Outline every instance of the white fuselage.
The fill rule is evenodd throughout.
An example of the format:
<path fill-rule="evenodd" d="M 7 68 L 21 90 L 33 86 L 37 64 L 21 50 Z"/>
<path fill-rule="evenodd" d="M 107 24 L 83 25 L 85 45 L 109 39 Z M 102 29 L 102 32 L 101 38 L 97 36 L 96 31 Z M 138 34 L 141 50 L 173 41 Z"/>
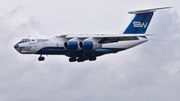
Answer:
<path fill-rule="evenodd" d="M 55 36 L 56 37 L 45 37 L 39 38 L 41 37 L 33 38 L 29 37 L 24 39 L 15 45 L 14 47 L 19 53 L 24 54 L 38 54 L 55 55 L 66 55 L 66 53 L 73 52 L 81 51 L 85 51 L 86 53 L 86 50 L 79 50 L 81 49 L 73 50 L 69 50 L 64 48 L 64 43 L 69 40 L 63 37 L 59 37 Z M 117 42 L 109 43 L 102 44 L 102 47 L 91 51 L 95 52 L 99 52 L 100 53 L 101 51 L 106 53 L 116 53 L 116 52 L 124 50 L 135 46 L 145 42 L 148 41 L 147 39 L 142 37 L 138 37 L 138 40 L 133 40 L 121 41 Z M 89 49 L 88 52 L 90 52 Z M 108 52 L 105 52 L 106 51 Z"/>

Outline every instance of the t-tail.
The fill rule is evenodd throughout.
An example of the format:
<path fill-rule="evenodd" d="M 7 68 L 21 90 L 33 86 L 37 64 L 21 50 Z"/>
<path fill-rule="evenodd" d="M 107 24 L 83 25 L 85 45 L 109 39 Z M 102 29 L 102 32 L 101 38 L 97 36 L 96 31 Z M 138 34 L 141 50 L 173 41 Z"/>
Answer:
<path fill-rule="evenodd" d="M 172 8 L 170 7 L 161 7 L 163 8 L 158 8 L 150 9 L 142 10 L 127 12 L 130 14 L 135 14 L 135 16 L 133 20 L 131 22 L 127 28 L 124 32 L 124 34 L 145 34 L 146 31 L 150 23 L 154 13 L 156 10 L 163 9 Z"/>

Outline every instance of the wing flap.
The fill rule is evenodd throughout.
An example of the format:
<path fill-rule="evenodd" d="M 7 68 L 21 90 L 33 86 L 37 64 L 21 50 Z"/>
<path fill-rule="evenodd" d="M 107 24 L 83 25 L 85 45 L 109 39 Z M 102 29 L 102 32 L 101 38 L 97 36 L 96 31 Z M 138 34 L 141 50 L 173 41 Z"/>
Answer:
<path fill-rule="evenodd" d="M 98 42 L 101 43 L 105 43 L 103 44 L 107 43 L 110 43 L 122 41 L 136 40 L 138 40 L 140 39 L 136 36 L 128 36 L 130 37 L 124 36 L 126 37 L 109 37 L 103 38 Z"/>

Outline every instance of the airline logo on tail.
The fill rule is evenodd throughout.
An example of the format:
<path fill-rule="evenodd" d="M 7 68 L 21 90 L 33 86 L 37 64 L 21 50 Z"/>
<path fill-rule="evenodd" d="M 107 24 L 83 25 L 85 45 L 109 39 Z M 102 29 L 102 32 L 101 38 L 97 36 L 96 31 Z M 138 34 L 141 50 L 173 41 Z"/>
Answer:
<path fill-rule="evenodd" d="M 134 18 L 126 29 L 123 34 L 145 34 L 148 27 L 150 23 L 154 13 L 156 10 L 171 8 L 172 7 L 164 7 L 160 8 L 156 8 L 152 9 L 140 10 L 128 12 L 130 14 L 135 14 L 135 17 Z"/>
<path fill-rule="evenodd" d="M 133 27 L 144 28 L 146 28 L 148 25 L 148 23 L 146 23 L 142 22 L 142 23 L 139 21 L 134 21 L 133 23 Z"/>

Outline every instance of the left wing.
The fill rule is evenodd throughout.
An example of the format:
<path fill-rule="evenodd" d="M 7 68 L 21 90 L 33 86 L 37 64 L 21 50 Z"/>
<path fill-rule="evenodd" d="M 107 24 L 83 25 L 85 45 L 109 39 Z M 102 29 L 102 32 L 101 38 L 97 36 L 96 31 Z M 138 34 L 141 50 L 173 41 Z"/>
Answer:
<path fill-rule="evenodd" d="M 90 37 L 95 39 L 99 41 L 97 42 L 102 44 L 105 43 L 109 43 L 121 41 L 137 40 L 139 40 L 138 36 L 139 37 L 145 37 L 146 34 L 109 34 L 111 35 L 103 34 L 90 34 L 92 35 L 88 34 L 68 34 L 70 35 L 66 35 L 65 38 L 69 39 L 74 38 L 78 38 L 83 39 L 90 38 Z"/>

